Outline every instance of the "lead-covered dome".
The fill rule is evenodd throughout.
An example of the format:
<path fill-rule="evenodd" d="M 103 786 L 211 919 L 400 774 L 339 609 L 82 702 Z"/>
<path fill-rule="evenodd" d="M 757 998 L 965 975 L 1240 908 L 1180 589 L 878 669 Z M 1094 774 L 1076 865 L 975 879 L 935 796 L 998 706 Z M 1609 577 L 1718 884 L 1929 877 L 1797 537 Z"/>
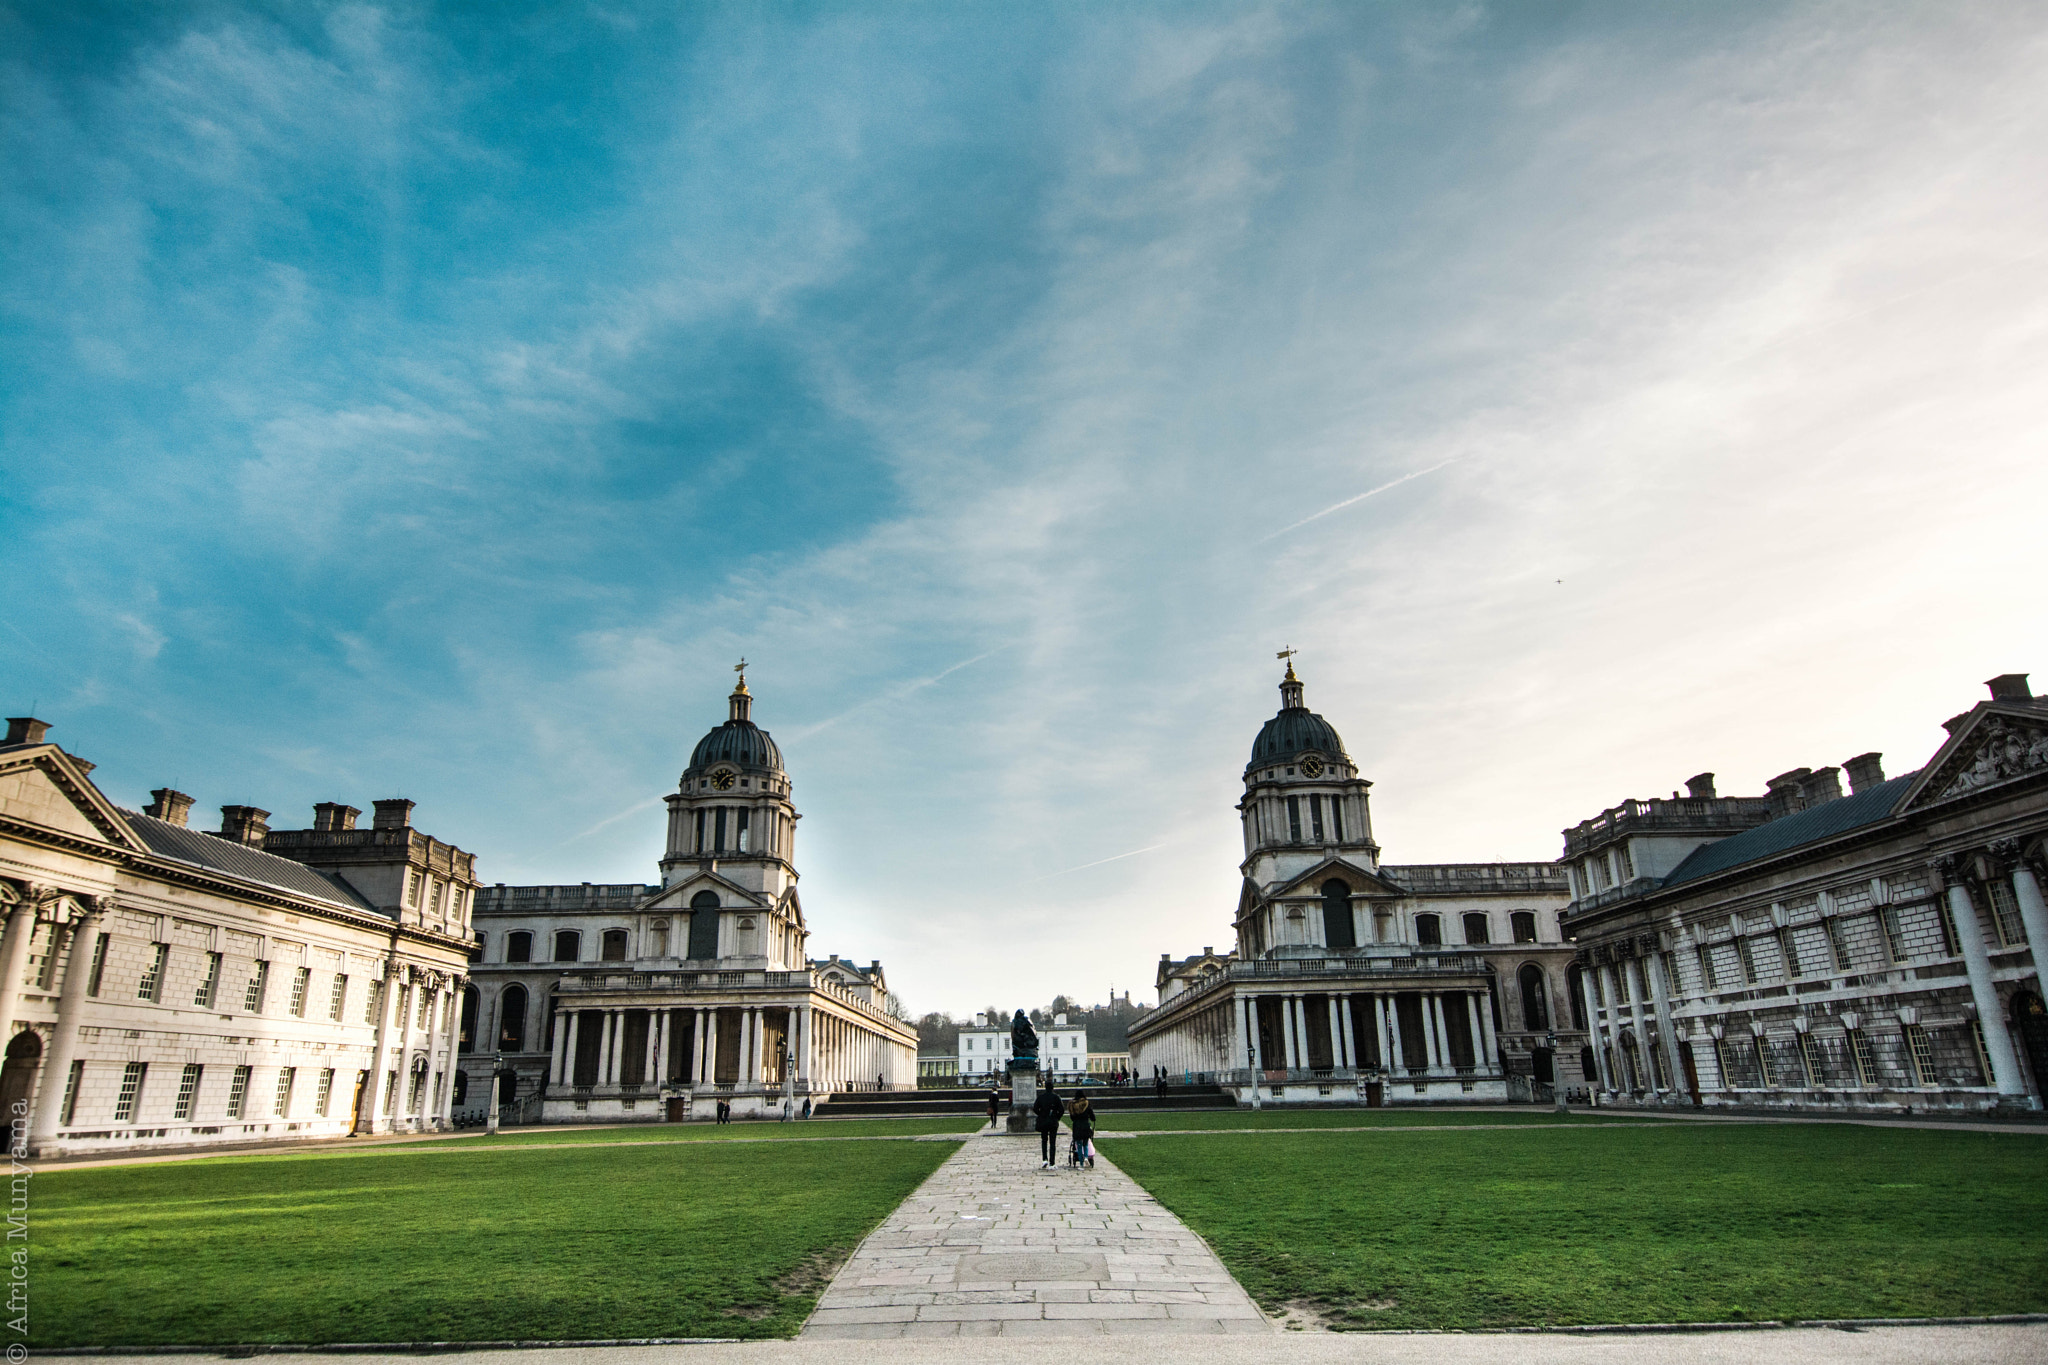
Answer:
<path fill-rule="evenodd" d="M 723 762 L 746 768 L 783 770 L 782 755 L 769 733 L 746 720 L 730 720 L 707 733 L 693 751 L 689 766 L 693 771 Z"/>
<path fill-rule="evenodd" d="M 708 732 L 695 747 L 686 774 L 720 763 L 727 763 L 741 768 L 783 770 L 783 757 L 768 732 L 757 727 L 750 719 L 751 699 L 743 673 L 730 699 L 729 720 Z"/>
<path fill-rule="evenodd" d="M 1349 758 L 1337 733 L 1323 717 L 1307 709 L 1304 703 L 1302 683 L 1295 674 L 1290 663 L 1285 678 L 1281 681 L 1282 709 L 1263 726 L 1255 742 L 1247 769 L 1278 762 L 1290 761 L 1306 751 L 1316 751 L 1332 758 Z"/>

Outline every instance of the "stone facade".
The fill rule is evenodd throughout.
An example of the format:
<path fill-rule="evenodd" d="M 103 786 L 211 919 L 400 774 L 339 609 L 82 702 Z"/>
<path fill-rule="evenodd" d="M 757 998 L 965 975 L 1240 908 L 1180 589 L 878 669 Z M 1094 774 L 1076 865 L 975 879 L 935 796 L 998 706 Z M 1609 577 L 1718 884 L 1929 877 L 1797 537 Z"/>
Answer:
<path fill-rule="evenodd" d="M 2048 700 L 2031 697 L 2023 674 L 1991 680 L 1991 698 L 1945 723 L 1950 737 L 1922 769 L 1887 781 L 1876 753 L 1846 761 L 1851 791 L 1842 793 L 1839 769 L 1796 769 L 1771 780 L 1765 797 L 1720 798 L 1709 773 L 1693 779 L 1686 797 L 1625 803 L 1564 832 L 1575 897 L 1565 923 L 1580 948 L 1573 981 L 1596 1026 L 1591 1051 L 1605 1095 L 1615 1103 L 1833 1111 L 1962 1111 L 2038 1108 L 2048 1070 L 2048 1026 L 2037 960 L 2048 950 L 2048 912 L 2041 891 L 2048 831 Z"/>
<path fill-rule="evenodd" d="M 464 1004 L 464 1105 L 482 1113 L 497 1074 L 499 1100 L 548 1123 L 709 1118 L 722 1101 L 740 1115 L 770 1114 L 842 1090 L 916 1085 L 916 1029 L 887 1012 L 888 987 L 879 961 L 864 968 L 835 956 L 812 961 L 794 858 L 796 813 L 779 747 L 751 721 L 752 700 L 743 678 L 730 699 L 730 718 L 700 741 L 667 804 L 667 844 L 658 885 L 492 886 L 478 899 L 475 986 Z"/>
<path fill-rule="evenodd" d="M 1132 1064 L 1142 1076 L 1154 1066 L 1225 1085 L 1244 1102 L 1359 1102 L 1376 1105 L 1526 1098 L 1587 1083 L 1577 1066 L 1585 1025 L 1555 1004 L 1568 998 L 1564 973 L 1574 950 L 1560 938 L 1557 915 L 1568 899 L 1563 871 L 1550 864 L 1382 865 L 1372 834 L 1368 789 L 1332 727 L 1304 706 L 1303 686 L 1290 665 L 1281 686 L 1282 707 L 1256 740 L 1240 806 L 1245 853 L 1232 954 L 1162 959 L 1158 976 L 1160 1007 L 1131 1029 Z"/>
<path fill-rule="evenodd" d="M 338 1137 L 353 1132 L 427 1131 L 446 1125 L 452 1093 L 453 1003 L 464 976 L 473 875 L 470 855 L 409 828 L 410 801 L 380 802 L 376 829 L 353 830 L 354 808 L 323 805 L 312 831 L 268 831 L 265 810 L 227 805 L 218 834 L 189 828 L 190 797 L 161 788 L 146 813 L 118 809 L 91 782 L 91 765 L 48 742 L 43 722 L 19 718 L 0 747 L 0 1037 L 9 1038 L 0 1084 L 0 1119 L 26 1124 L 35 1155 Z"/>

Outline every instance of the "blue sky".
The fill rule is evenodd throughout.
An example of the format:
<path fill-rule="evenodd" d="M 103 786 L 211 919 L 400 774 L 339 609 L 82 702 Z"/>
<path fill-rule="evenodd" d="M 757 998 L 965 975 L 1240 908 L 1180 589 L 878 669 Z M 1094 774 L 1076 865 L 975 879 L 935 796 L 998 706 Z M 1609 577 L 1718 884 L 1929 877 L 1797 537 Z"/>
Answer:
<path fill-rule="evenodd" d="M 1388 861 L 1553 858 L 1564 825 L 1711 768 L 1735 791 L 1875 747 L 1903 772 L 1996 672 L 2047 671 L 2040 522 L 2048 497 L 2048 16 L 2032 5 L 1503 6 L 0 6 L 0 701 L 41 715 L 125 803 L 162 784 L 301 824 L 314 801 L 413 796 L 421 826 L 478 853 L 486 881 L 651 879 L 664 793 L 723 704 L 738 656 L 793 770 L 813 950 L 879 958 L 917 1009 L 1148 989 L 1157 955 L 1228 943 L 1239 845 L 1232 802 L 1285 645 L 1369 778 Z"/>

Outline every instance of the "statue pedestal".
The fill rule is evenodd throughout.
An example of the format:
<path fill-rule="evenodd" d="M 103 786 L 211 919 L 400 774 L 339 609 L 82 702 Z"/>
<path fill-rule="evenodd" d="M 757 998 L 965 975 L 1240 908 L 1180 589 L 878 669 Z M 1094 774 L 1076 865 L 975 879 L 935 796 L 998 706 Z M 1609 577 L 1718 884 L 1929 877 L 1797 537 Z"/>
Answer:
<path fill-rule="evenodd" d="M 1037 1059 L 1013 1059 L 1009 1065 L 1009 1077 L 1012 1089 L 1012 1104 L 1007 1123 L 1007 1131 L 1014 1133 L 1029 1133 L 1035 1131 L 1035 1117 L 1033 1109 L 1037 1094 Z"/>

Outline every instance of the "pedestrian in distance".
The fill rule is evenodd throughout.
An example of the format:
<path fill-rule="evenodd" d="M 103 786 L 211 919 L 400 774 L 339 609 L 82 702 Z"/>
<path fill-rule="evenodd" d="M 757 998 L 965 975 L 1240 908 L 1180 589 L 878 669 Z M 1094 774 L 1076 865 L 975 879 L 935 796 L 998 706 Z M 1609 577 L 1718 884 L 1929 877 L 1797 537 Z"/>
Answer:
<path fill-rule="evenodd" d="M 803 1103 L 801 1114 L 802 1119 L 807 1120 L 812 1117 L 812 1099 L 807 1095 Z"/>
<path fill-rule="evenodd" d="M 1041 1139 L 1041 1169 L 1049 1170 L 1055 1168 L 1060 1122 L 1064 1109 L 1064 1105 L 1055 1089 L 1049 1086 L 1039 1093 L 1033 1104 L 1035 1125 Z"/>
<path fill-rule="evenodd" d="M 1076 1164 L 1093 1168 L 1092 1140 L 1095 1129 L 1095 1115 L 1089 1100 L 1085 1094 L 1080 1094 L 1069 1107 L 1069 1120 L 1072 1131 L 1072 1149 Z"/>
<path fill-rule="evenodd" d="M 988 1096 L 987 1105 L 988 1118 L 991 1128 L 995 1127 L 998 1121 L 1001 1101 L 1000 1089 L 991 1085 Z"/>

